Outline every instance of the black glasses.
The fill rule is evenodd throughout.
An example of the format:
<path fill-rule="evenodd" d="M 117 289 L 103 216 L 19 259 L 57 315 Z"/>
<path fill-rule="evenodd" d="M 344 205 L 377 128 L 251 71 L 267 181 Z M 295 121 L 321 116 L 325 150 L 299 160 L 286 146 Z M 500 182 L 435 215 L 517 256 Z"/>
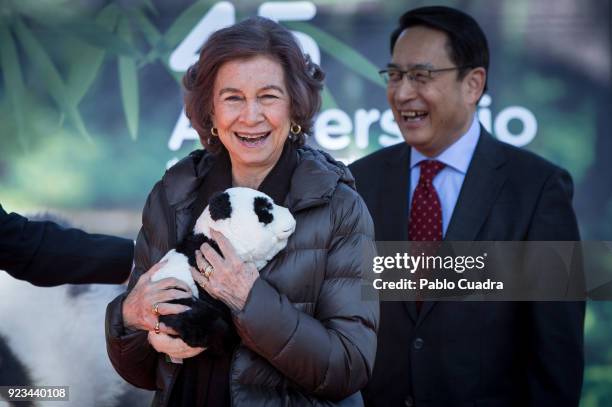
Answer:
<path fill-rule="evenodd" d="M 462 66 L 460 67 L 454 67 L 434 69 L 419 67 L 412 68 L 408 70 L 403 70 L 394 67 L 390 67 L 379 71 L 379 73 L 386 84 L 390 86 L 398 86 L 401 82 L 404 76 L 405 75 L 413 84 L 424 85 L 430 82 L 433 78 L 432 74 L 436 73 L 471 68 L 468 66 Z"/>

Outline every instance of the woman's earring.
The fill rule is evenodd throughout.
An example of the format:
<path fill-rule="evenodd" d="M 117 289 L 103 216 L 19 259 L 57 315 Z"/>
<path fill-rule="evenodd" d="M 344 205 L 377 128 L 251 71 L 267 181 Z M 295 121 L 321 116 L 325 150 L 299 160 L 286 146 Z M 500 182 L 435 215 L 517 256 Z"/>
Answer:
<path fill-rule="evenodd" d="M 292 141 L 296 139 L 297 137 L 301 132 L 301 130 L 302 130 L 300 125 L 292 122 L 290 128 L 290 133 L 291 133 L 289 137 Z"/>
<path fill-rule="evenodd" d="M 211 135 L 214 137 L 218 137 L 218 131 L 216 127 L 212 126 L 210 130 Z"/>

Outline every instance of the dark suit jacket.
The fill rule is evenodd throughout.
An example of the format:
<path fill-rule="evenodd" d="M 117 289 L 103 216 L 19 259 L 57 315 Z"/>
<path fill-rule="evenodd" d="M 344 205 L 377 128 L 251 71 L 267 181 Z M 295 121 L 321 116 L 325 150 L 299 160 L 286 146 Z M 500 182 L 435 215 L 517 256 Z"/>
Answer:
<path fill-rule="evenodd" d="M 77 229 L 65 229 L 52 222 L 43 222 L 31 221 L 15 213 L 7 214 L 0 204 L 0 270 L 4 270 L 14 277 L 39 286 L 53 286 L 62 284 L 119 283 L 126 281 L 131 270 L 134 247 L 133 241 L 117 237 L 98 234 L 89 234 Z"/>
<path fill-rule="evenodd" d="M 419 315 L 411 302 L 382 302 L 377 355 L 373 376 L 364 393 L 367 406 L 577 406 L 580 397 L 583 371 L 583 336 L 584 302 L 444 302 L 424 302 Z M 444 239 L 458 241 L 511 241 L 534 240 L 547 241 L 580 240 L 576 219 L 571 204 L 573 186 L 569 173 L 533 154 L 497 141 L 483 129 Z M 350 168 L 356 179 L 358 191 L 363 197 L 373 217 L 376 241 L 407 241 L 410 146 L 401 144 L 383 149 L 353 163 Z"/>

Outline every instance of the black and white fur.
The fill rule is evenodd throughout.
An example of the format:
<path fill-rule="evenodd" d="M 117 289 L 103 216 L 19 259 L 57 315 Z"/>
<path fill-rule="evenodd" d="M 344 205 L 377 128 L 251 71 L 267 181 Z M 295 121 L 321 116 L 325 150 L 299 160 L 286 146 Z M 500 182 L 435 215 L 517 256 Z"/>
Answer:
<path fill-rule="evenodd" d="M 136 388 L 121 378 L 113 368 L 107 355 L 104 331 L 105 310 L 109 302 L 125 291 L 125 286 L 117 284 L 65 285 L 54 287 L 39 287 L 14 278 L 0 269 L 0 386 L 45 386 L 56 385 L 69 386 L 69 400 L 65 402 L 9 402 L 0 400 L 0 406 L 39 406 L 44 405 L 79 406 L 140 407 L 150 406 L 153 396 L 151 391 Z M 75 226 L 61 217 L 48 213 L 27 216 L 32 220 L 51 220 L 65 227 Z M 49 270 L 59 273 L 63 270 Z"/>
<path fill-rule="evenodd" d="M 0 386 L 16 385 L 69 386 L 69 402 L 17 402 L 15 406 L 65 405 L 70 406 L 119 406 L 142 407 L 150 405 L 153 393 L 133 387 L 115 372 L 106 353 L 104 326 L 106 305 L 125 290 L 125 285 L 64 285 L 56 287 L 36 287 L 27 282 L 16 279 L 0 270 L 0 313 L 1 317 L 0 332 Z M 0 396 L 0 407 L 4 405 Z"/>
<path fill-rule="evenodd" d="M 193 347 L 205 347 L 214 352 L 232 344 L 234 336 L 229 309 L 221 302 L 215 299 L 195 284 L 190 272 L 190 266 L 196 267 L 195 252 L 206 241 L 218 251 L 219 250 L 210 233 L 211 229 L 222 233 L 230 242 L 241 260 L 253 263 L 259 271 L 281 250 L 286 246 L 289 237 L 295 229 L 296 222 L 288 209 L 275 204 L 271 198 L 263 193 L 249 188 L 235 187 L 214 195 L 196 222 L 193 232 L 184 239 L 175 250 L 170 250 L 164 257 L 168 262 L 151 277 L 154 282 L 164 278 L 175 277 L 187 283 L 190 287 L 193 295 L 192 299 L 175 301 L 189 306 L 191 310 L 175 315 L 160 316 L 160 322 L 174 329 L 187 344 Z"/>

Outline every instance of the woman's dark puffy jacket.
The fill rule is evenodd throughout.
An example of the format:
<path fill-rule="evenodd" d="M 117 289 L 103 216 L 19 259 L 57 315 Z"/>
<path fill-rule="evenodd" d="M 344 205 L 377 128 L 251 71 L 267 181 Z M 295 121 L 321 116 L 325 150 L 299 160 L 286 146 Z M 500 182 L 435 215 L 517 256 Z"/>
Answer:
<path fill-rule="evenodd" d="M 343 405 L 361 405 L 361 397 L 358 392 L 369 380 L 375 359 L 378 303 L 374 301 L 362 301 L 362 285 L 367 284 L 367 271 L 362 260 L 374 255 L 373 228 L 371 217 L 362 199 L 355 191 L 353 178 L 347 168 L 326 154 L 308 147 L 297 148 L 298 162 L 284 206 L 288 207 L 297 221 L 296 230 L 289 240 L 286 248 L 261 270 L 243 310 L 234 315 L 234 322 L 242 342 L 233 355 L 230 376 L 230 393 L 233 406 L 325 405 L 337 402 Z M 132 274 L 128 290 L 132 288 L 139 277 L 162 257 L 186 233 L 191 215 L 190 207 L 202 178 L 211 167 L 214 157 L 203 151 L 196 151 L 169 169 L 150 194 L 143 212 L 143 225 L 137 241 L 135 258 L 136 268 Z M 123 294 L 110 303 L 107 310 L 106 333 L 108 353 L 115 368 L 124 379 L 136 386 L 157 391 L 153 405 L 166 406 L 180 365 L 171 363 L 149 345 L 145 331 L 128 331 L 124 328 L 121 313 Z"/>

